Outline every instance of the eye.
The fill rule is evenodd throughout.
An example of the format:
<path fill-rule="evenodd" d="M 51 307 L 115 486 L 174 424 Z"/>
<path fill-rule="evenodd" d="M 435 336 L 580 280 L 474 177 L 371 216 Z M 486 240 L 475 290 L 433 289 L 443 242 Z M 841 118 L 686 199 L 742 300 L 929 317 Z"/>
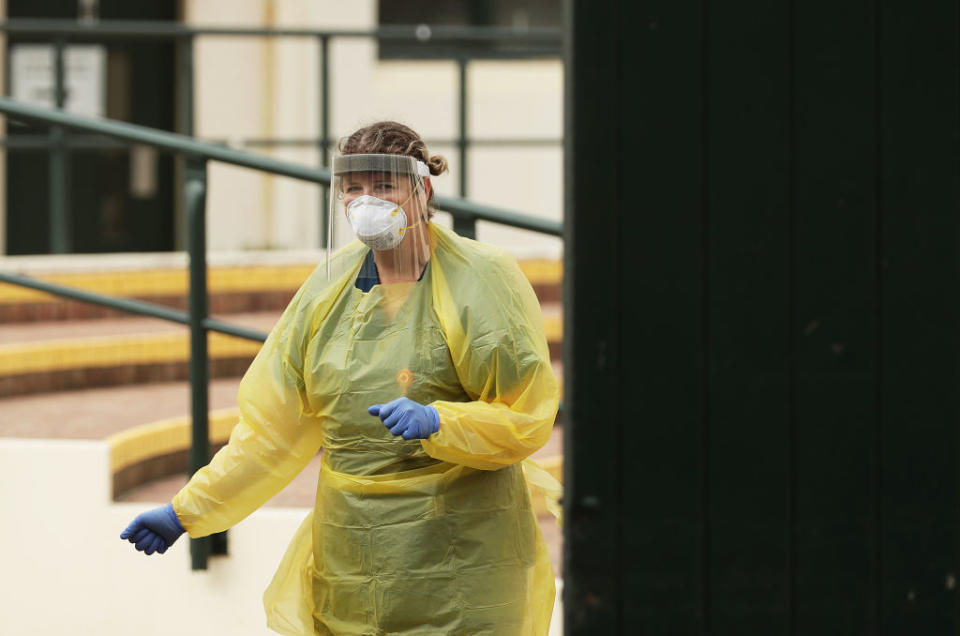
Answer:
<path fill-rule="evenodd" d="M 354 194 L 358 193 L 362 191 L 362 186 L 355 184 L 351 184 L 346 186 L 344 192 L 350 194 Z"/>

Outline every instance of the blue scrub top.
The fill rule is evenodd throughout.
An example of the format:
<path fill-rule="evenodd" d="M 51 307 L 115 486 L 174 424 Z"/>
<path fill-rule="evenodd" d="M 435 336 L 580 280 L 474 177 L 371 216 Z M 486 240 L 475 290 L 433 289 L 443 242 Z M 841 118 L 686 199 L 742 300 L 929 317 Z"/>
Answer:
<path fill-rule="evenodd" d="M 365 293 L 370 291 L 372 287 L 380 283 L 379 275 L 375 263 L 373 251 L 369 250 L 366 255 L 361 267 L 354 286 Z M 422 271 L 417 281 L 422 280 L 428 262 Z"/>

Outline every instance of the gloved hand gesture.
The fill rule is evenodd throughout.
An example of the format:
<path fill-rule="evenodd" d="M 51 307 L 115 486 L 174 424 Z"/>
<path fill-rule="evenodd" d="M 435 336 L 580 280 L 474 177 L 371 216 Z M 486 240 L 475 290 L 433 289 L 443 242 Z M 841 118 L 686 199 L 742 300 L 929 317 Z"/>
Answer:
<path fill-rule="evenodd" d="M 404 440 L 419 439 L 425 439 L 439 430 L 439 414 L 433 406 L 426 406 L 405 397 L 401 397 L 385 404 L 377 404 L 369 407 L 368 411 L 371 415 L 378 416 L 392 434 L 402 436 Z"/>
<path fill-rule="evenodd" d="M 171 503 L 142 513 L 135 518 L 121 534 L 120 538 L 135 544 L 136 549 L 150 555 L 156 552 L 162 555 L 185 531 L 176 516 Z"/>

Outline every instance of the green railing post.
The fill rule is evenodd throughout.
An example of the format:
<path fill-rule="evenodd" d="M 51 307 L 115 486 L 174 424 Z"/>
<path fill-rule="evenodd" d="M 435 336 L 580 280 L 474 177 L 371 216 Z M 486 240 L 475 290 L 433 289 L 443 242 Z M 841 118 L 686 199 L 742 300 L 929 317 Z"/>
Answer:
<path fill-rule="evenodd" d="M 68 160 L 65 140 L 66 132 L 64 128 L 59 126 L 52 126 L 49 131 L 51 150 L 49 157 L 49 218 L 50 248 L 51 252 L 61 254 L 70 252 L 72 248 L 72 228 L 68 205 L 69 198 L 67 193 L 68 171 Z M 65 74 L 65 40 L 57 37 L 54 46 L 54 68 L 55 72 L 54 101 L 56 109 L 63 111 L 66 99 Z"/>
<path fill-rule="evenodd" d="M 465 214 L 458 214 L 453 217 L 453 228 L 455 232 L 461 236 L 476 240 L 476 227 L 477 217 Z"/>
<path fill-rule="evenodd" d="M 204 321 L 207 316 L 207 285 L 205 207 L 207 180 L 207 161 L 199 158 L 188 158 L 186 162 L 185 185 L 188 225 L 189 271 L 190 367 L 189 373 L 192 397 L 192 439 L 189 457 L 189 475 L 193 474 L 208 463 L 210 456 L 208 417 L 208 383 L 209 379 L 207 333 Z M 192 570 L 203 570 L 207 568 L 207 560 L 211 550 L 209 536 L 201 539 L 190 539 Z"/>
<path fill-rule="evenodd" d="M 329 110 L 330 106 L 329 91 L 329 38 L 325 36 L 319 36 L 320 65 L 319 126 L 319 166 L 324 167 L 328 166 L 329 143 Z M 327 186 L 320 185 L 319 216 L 320 246 L 325 249 L 329 247 L 329 233 L 327 208 L 329 204 L 328 197 L 329 190 Z"/>
<path fill-rule="evenodd" d="M 467 127 L 468 105 L 467 68 L 468 60 L 464 57 L 459 57 L 457 61 L 458 65 L 459 110 L 458 123 L 459 180 L 459 194 L 461 198 L 467 198 L 468 144 Z M 453 223 L 453 230 L 462 236 L 472 239 L 476 239 L 476 218 L 471 216 L 454 214 Z"/>
<path fill-rule="evenodd" d="M 193 37 L 189 35 L 176 39 L 176 103 L 175 120 L 176 132 L 192 137 L 194 133 L 194 83 L 193 54 Z M 175 239 L 177 249 L 182 249 L 189 241 L 189 223 L 186 218 L 188 204 L 184 195 L 176 204 L 175 217 Z M 181 153 L 175 157 L 175 182 L 178 192 L 186 193 L 186 158 Z"/>

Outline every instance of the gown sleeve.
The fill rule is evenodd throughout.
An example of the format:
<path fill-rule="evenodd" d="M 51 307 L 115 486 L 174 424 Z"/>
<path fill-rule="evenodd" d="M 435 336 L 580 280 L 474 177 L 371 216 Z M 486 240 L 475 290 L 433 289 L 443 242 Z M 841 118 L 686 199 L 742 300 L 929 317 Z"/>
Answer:
<path fill-rule="evenodd" d="M 240 419 L 230 435 L 229 441 L 204 468 L 195 473 L 188 483 L 173 499 L 172 503 L 180 523 L 192 538 L 200 537 L 225 530 L 239 522 L 287 485 L 313 458 L 322 445 L 322 421 L 310 411 L 305 393 L 303 373 L 305 345 L 312 330 L 312 315 L 309 284 L 305 284 L 290 303 L 242 379 L 239 390 Z"/>
<path fill-rule="evenodd" d="M 439 401 L 432 403 L 440 415 L 440 430 L 422 443 L 424 450 L 434 458 L 483 470 L 495 470 L 522 460 L 544 445 L 550 437 L 559 404 L 559 386 L 551 366 L 539 303 L 531 286 L 512 256 L 497 251 L 446 259 L 435 268 L 434 308 L 441 323 L 460 383 L 472 400 L 468 402 Z"/>

